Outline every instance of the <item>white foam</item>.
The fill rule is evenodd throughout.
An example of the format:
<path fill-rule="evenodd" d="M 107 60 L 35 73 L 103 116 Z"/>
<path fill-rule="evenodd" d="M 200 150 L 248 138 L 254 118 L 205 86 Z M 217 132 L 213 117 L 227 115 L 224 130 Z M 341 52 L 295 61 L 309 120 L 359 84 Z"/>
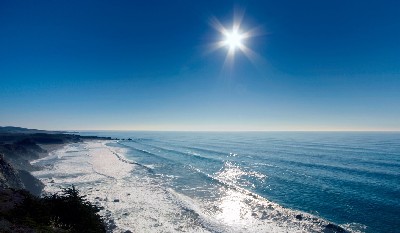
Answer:
<path fill-rule="evenodd" d="M 100 213 L 107 221 L 113 232 L 123 232 L 127 230 L 135 232 L 274 232 L 321 232 L 327 222 L 308 214 L 287 209 L 251 193 L 225 187 L 221 188 L 219 194 L 221 194 L 217 202 L 207 202 L 207 200 L 195 200 L 171 189 L 167 189 L 160 183 L 161 181 L 141 173 L 134 173 L 142 168 L 124 158 L 125 148 L 113 147 L 109 146 L 103 141 L 89 141 L 68 145 L 45 158 L 31 162 L 37 165 L 45 165 L 44 169 L 32 173 L 46 184 L 45 192 L 58 192 L 60 187 L 64 187 L 74 184 L 88 200 L 104 208 Z M 302 214 L 302 220 L 295 219 L 297 214 Z M 241 174 L 240 171 L 234 170 L 233 175 Z"/>
<path fill-rule="evenodd" d="M 208 232 L 200 226 L 191 223 L 191 219 L 185 219 L 180 206 L 175 201 L 171 195 L 151 178 L 142 176 L 132 176 L 131 172 L 138 166 L 119 159 L 114 153 L 124 153 L 123 148 L 116 148 L 107 146 L 105 142 L 99 141 L 91 141 L 82 143 L 71 144 L 53 153 L 59 158 L 55 161 L 53 155 L 40 160 L 34 161 L 32 163 L 41 165 L 52 162 L 54 166 L 48 167 L 32 173 L 46 184 L 45 192 L 56 192 L 60 190 L 59 188 L 74 184 L 88 200 L 105 208 L 99 213 L 105 217 L 111 226 L 116 225 L 112 232 L 122 232 L 126 230 L 130 230 L 134 232 L 174 232 L 178 231 L 201 232 Z"/>

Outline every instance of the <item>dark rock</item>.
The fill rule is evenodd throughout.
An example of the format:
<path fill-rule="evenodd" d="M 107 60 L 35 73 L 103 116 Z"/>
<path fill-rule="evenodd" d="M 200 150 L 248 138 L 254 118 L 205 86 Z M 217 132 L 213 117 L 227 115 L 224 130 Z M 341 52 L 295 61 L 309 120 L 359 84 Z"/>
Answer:
<path fill-rule="evenodd" d="M 44 184 L 39 180 L 28 172 L 23 170 L 18 170 L 18 173 L 21 180 L 25 188 L 32 194 L 37 196 L 41 196 L 40 195 L 44 187 Z"/>
<path fill-rule="evenodd" d="M 110 221 L 107 225 L 108 230 L 111 230 L 116 229 L 117 226 L 116 225 L 113 221 L 111 223 Z"/>
<path fill-rule="evenodd" d="M 299 214 L 295 216 L 296 218 L 296 219 L 300 220 L 304 219 L 303 218 L 301 214 Z"/>
<path fill-rule="evenodd" d="M 330 224 L 326 225 L 324 230 L 322 231 L 325 233 L 345 233 L 349 232 L 347 231 L 343 228 L 334 224 L 328 223 Z"/>
<path fill-rule="evenodd" d="M 117 199 L 114 199 L 114 202 L 119 202 L 121 200 Z"/>
<path fill-rule="evenodd" d="M 32 152 L 41 153 L 45 153 L 46 151 L 36 144 L 33 140 L 29 138 L 24 138 L 26 139 L 23 139 L 14 143 L 14 145 L 18 146 L 23 147 L 28 150 Z"/>
<path fill-rule="evenodd" d="M 27 192 L 22 190 L 17 190 L 5 188 L 0 188 L 0 215 L 4 215 L 7 211 L 11 210 L 17 206 L 22 204 L 27 194 Z"/>
<path fill-rule="evenodd" d="M 262 215 L 260 219 L 264 220 L 268 218 L 268 214 L 265 210 L 264 212 L 263 210 Z"/>
<path fill-rule="evenodd" d="M 3 188 L 8 188 L 21 189 L 25 188 L 20 178 L 18 173 L 11 164 L 7 162 L 2 154 L 0 154 L 0 187 Z"/>

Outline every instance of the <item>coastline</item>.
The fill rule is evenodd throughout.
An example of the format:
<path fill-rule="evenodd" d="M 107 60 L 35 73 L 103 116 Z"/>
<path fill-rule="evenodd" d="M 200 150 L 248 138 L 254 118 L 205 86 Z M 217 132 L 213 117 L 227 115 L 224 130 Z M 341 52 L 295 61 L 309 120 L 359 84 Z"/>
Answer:
<path fill-rule="evenodd" d="M 284 208 L 263 198 L 249 194 L 243 195 L 247 202 L 253 202 L 257 201 L 261 204 L 259 213 L 246 213 L 247 217 L 253 225 L 251 229 L 239 222 L 230 224 L 201 211 L 192 201 L 180 194 L 159 184 L 158 180 L 146 176 L 146 169 L 132 161 L 127 160 L 123 155 L 127 152 L 125 148 L 110 146 L 108 144 L 116 141 L 108 140 L 84 140 L 83 142 L 71 143 L 50 153 L 49 156 L 32 161 L 34 165 L 44 168 L 33 172 L 34 176 L 41 180 L 45 185 L 44 191 L 52 193 L 59 191 L 61 187 L 67 187 L 74 184 L 89 201 L 99 206 L 101 210 L 99 214 L 104 217 L 109 232 L 177 232 L 181 231 L 198 232 L 257 232 L 261 231 L 278 232 L 346 232 L 343 228 L 309 214 Z"/>
<path fill-rule="evenodd" d="M 99 214 L 104 218 L 108 232 L 166 232 L 181 231 L 178 229 L 188 229 L 192 232 L 204 232 L 202 229 L 179 223 L 179 219 L 176 219 L 177 222 L 170 222 L 165 216 L 175 216 L 180 210 L 170 197 L 151 180 L 144 177 L 137 177 L 126 179 L 130 173 L 140 167 L 123 159 L 117 155 L 123 153 L 123 148 L 118 149 L 110 147 L 106 145 L 109 141 L 100 141 L 86 140 L 83 142 L 69 144 L 59 150 L 55 151 L 47 157 L 32 161 L 33 164 L 44 167 L 43 169 L 33 172 L 33 175 L 41 180 L 45 185 L 44 192 L 54 193 L 60 190 L 60 187 L 66 187 L 74 184 L 88 200 L 101 208 Z"/>
<path fill-rule="evenodd" d="M 15 127 L 0 127 L 0 197 L 1 201 L 0 210 L 0 232 L 34 232 L 39 231 L 54 232 L 62 231 L 68 229 L 72 231 L 82 232 L 82 229 L 91 229 L 95 232 L 105 232 L 105 225 L 101 217 L 97 214 L 98 210 L 95 206 L 81 198 L 81 195 L 71 186 L 57 192 L 42 196 L 42 191 L 45 185 L 32 174 L 42 169 L 52 169 L 39 167 L 32 165 L 32 161 L 48 158 L 58 151 L 72 143 L 78 143 L 84 140 L 102 140 L 111 138 L 88 136 L 83 136 L 55 131 L 45 131 Z M 54 224 L 53 219 L 57 218 L 58 223 Z"/>
<path fill-rule="evenodd" d="M 30 173 L 34 171 L 39 169 L 32 165 L 31 161 L 47 157 L 54 151 L 58 150 L 70 143 L 80 142 L 84 140 L 108 140 L 112 139 L 108 137 L 84 136 L 58 131 L 46 131 L 33 129 L 29 129 L 17 127 L 0 127 L 0 159 L 2 170 L 0 168 L 0 187 L 4 188 L 25 189 L 35 196 L 40 196 L 44 185 Z"/>

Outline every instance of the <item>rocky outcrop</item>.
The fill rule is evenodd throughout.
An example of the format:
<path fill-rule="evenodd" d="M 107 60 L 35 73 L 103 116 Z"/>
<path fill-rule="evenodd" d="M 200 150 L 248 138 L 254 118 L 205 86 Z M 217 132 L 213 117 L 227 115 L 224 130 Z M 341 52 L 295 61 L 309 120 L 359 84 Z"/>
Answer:
<path fill-rule="evenodd" d="M 27 171 L 23 170 L 18 170 L 19 178 L 21 179 L 22 183 L 26 190 L 27 190 L 32 194 L 38 196 L 40 196 L 42 191 L 44 187 L 44 184 L 39 180 L 32 175 Z"/>
<path fill-rule="evenodd" d="M 34 169 L 28 161 L 39 158 L 42 155 L 46 155 L 47 151 L 43 149 L 32 140 L 28 138 L 20 140 L 10 143 L 0 144 L 0 153 L 2 153 L 7 161 L 13 165 L 15 169 L 30 170 Z"/>
<path fill-rule="evenodd" d="M 19 176 L 19 175 L 18 171 L 14 169 L 14 168 L 11 164 L 6 161 L 3 154 L 0 154 L 0 187 L 3 188 L 8 188 L 21 189 L 25 188 Z"/>
<path fill-rule="evenodd" d="M 341 227 L 337 225 L 330 223 L 326 225 L 324 231 L 323 229 L 323 233 L 349 233 L 348 231 Z"/>
<path fill-rule="evenodd" d="M 35 195 L 39 196 L 44 187 L 43 183 L 36 178 L 31 175 L 28 171 L 15 169 L 12 164 L 9 163 L 5 158 L 3 154 L 0 154 L 0 188 L 10 188 L 18 190 L 21 189 L 26 189 L 31 193 Z"/>
<path fill-rule="evenodd" d="M 105 137 L 87 136 L 83 136 L 57 131 L 47 131 L 32 129 L 28 129 L 17 127 L 0 127 L 0 188 L 26 189 L 32 194 L 39 196 L 44 186 L 37 178 L 32 176 L 29 172 L 40 168 L 31 165 L 30 161 L 43 157 L 48 155 L 48 150 L 67 143 L 79 142 L 83 140 L 100 139 L 111 139 Z"/>

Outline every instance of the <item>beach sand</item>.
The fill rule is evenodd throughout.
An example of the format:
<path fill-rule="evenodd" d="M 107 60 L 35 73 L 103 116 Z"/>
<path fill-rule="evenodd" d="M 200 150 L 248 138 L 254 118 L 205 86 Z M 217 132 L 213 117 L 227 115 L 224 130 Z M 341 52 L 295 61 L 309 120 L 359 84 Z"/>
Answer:
<path fill-rule="evenodd" d="M 277 204 L 248 194 L 241 194 L 232 190 L 232 195 L 227 196 L 226 200 L 222 199 L 220 208 L 224 210 L 218 215 L 200 209 L 201 203 L 196 203 L 191 199 L 159 184 L 159 180 L 146 175 L 148 171 L 131 161 L 126 160 L 123 155 L 126 149 L 122 147 L 108 146 L 109 141 L 88 140 L 84 142 L 69 144 L 58 150 L 53 151 L 46 157 L 31 162 L 43 169 L 32 173 L 46 185 L 44 191 L 50 193 L 59 192 L 60 188 L 75 185 L 78 189 L 87 199 L 101 208 L 100 214 L 105 218 L 109 232 L 246 232 L 321 232 L 329 222 L 304 213 L 283 208 Z M 230 219 L 235 211 L 239 211 L 239 219 Z M 257 206 L 257 212 L 249 208 L 249 206 Z M 295 219 L 298 214 L 302 216 L 302 220 Z M 244 206 L 237 205 L 239 203 Z"/>
<path fill-rule="evenodd" d="M 128 230 L 135 232 L 171 232 L 183 230 L 194 232 L 205 232 L 200 226 L 191 225 L 189 221 L 182 221 L 181 208 L 173 200 L 170 194 L 169 194 L 152 180 L 145 177 L 131 176 L 131 172 L 138 166 L 119 159 L 115 154 L 122 154 L 124 149 L 106 146 L 106 141 L 87 141 L 83 143 L 68 144 L 64 148 L 51 152 L 49 156 L 32 162 L 33 164 L 43 167 L 43 169 L 32 173 L 39 179 L 46 185 L 44 191 L 50 193 L 59 192 L 61 187 L 66 187 L 73 184 L 80 190 L 81 194 L 86 196 L 88 200 L 100 206 L 102 210 L 100 213 L 106 219 L 109 231 L 118 232 L 124 232 Z"/>

